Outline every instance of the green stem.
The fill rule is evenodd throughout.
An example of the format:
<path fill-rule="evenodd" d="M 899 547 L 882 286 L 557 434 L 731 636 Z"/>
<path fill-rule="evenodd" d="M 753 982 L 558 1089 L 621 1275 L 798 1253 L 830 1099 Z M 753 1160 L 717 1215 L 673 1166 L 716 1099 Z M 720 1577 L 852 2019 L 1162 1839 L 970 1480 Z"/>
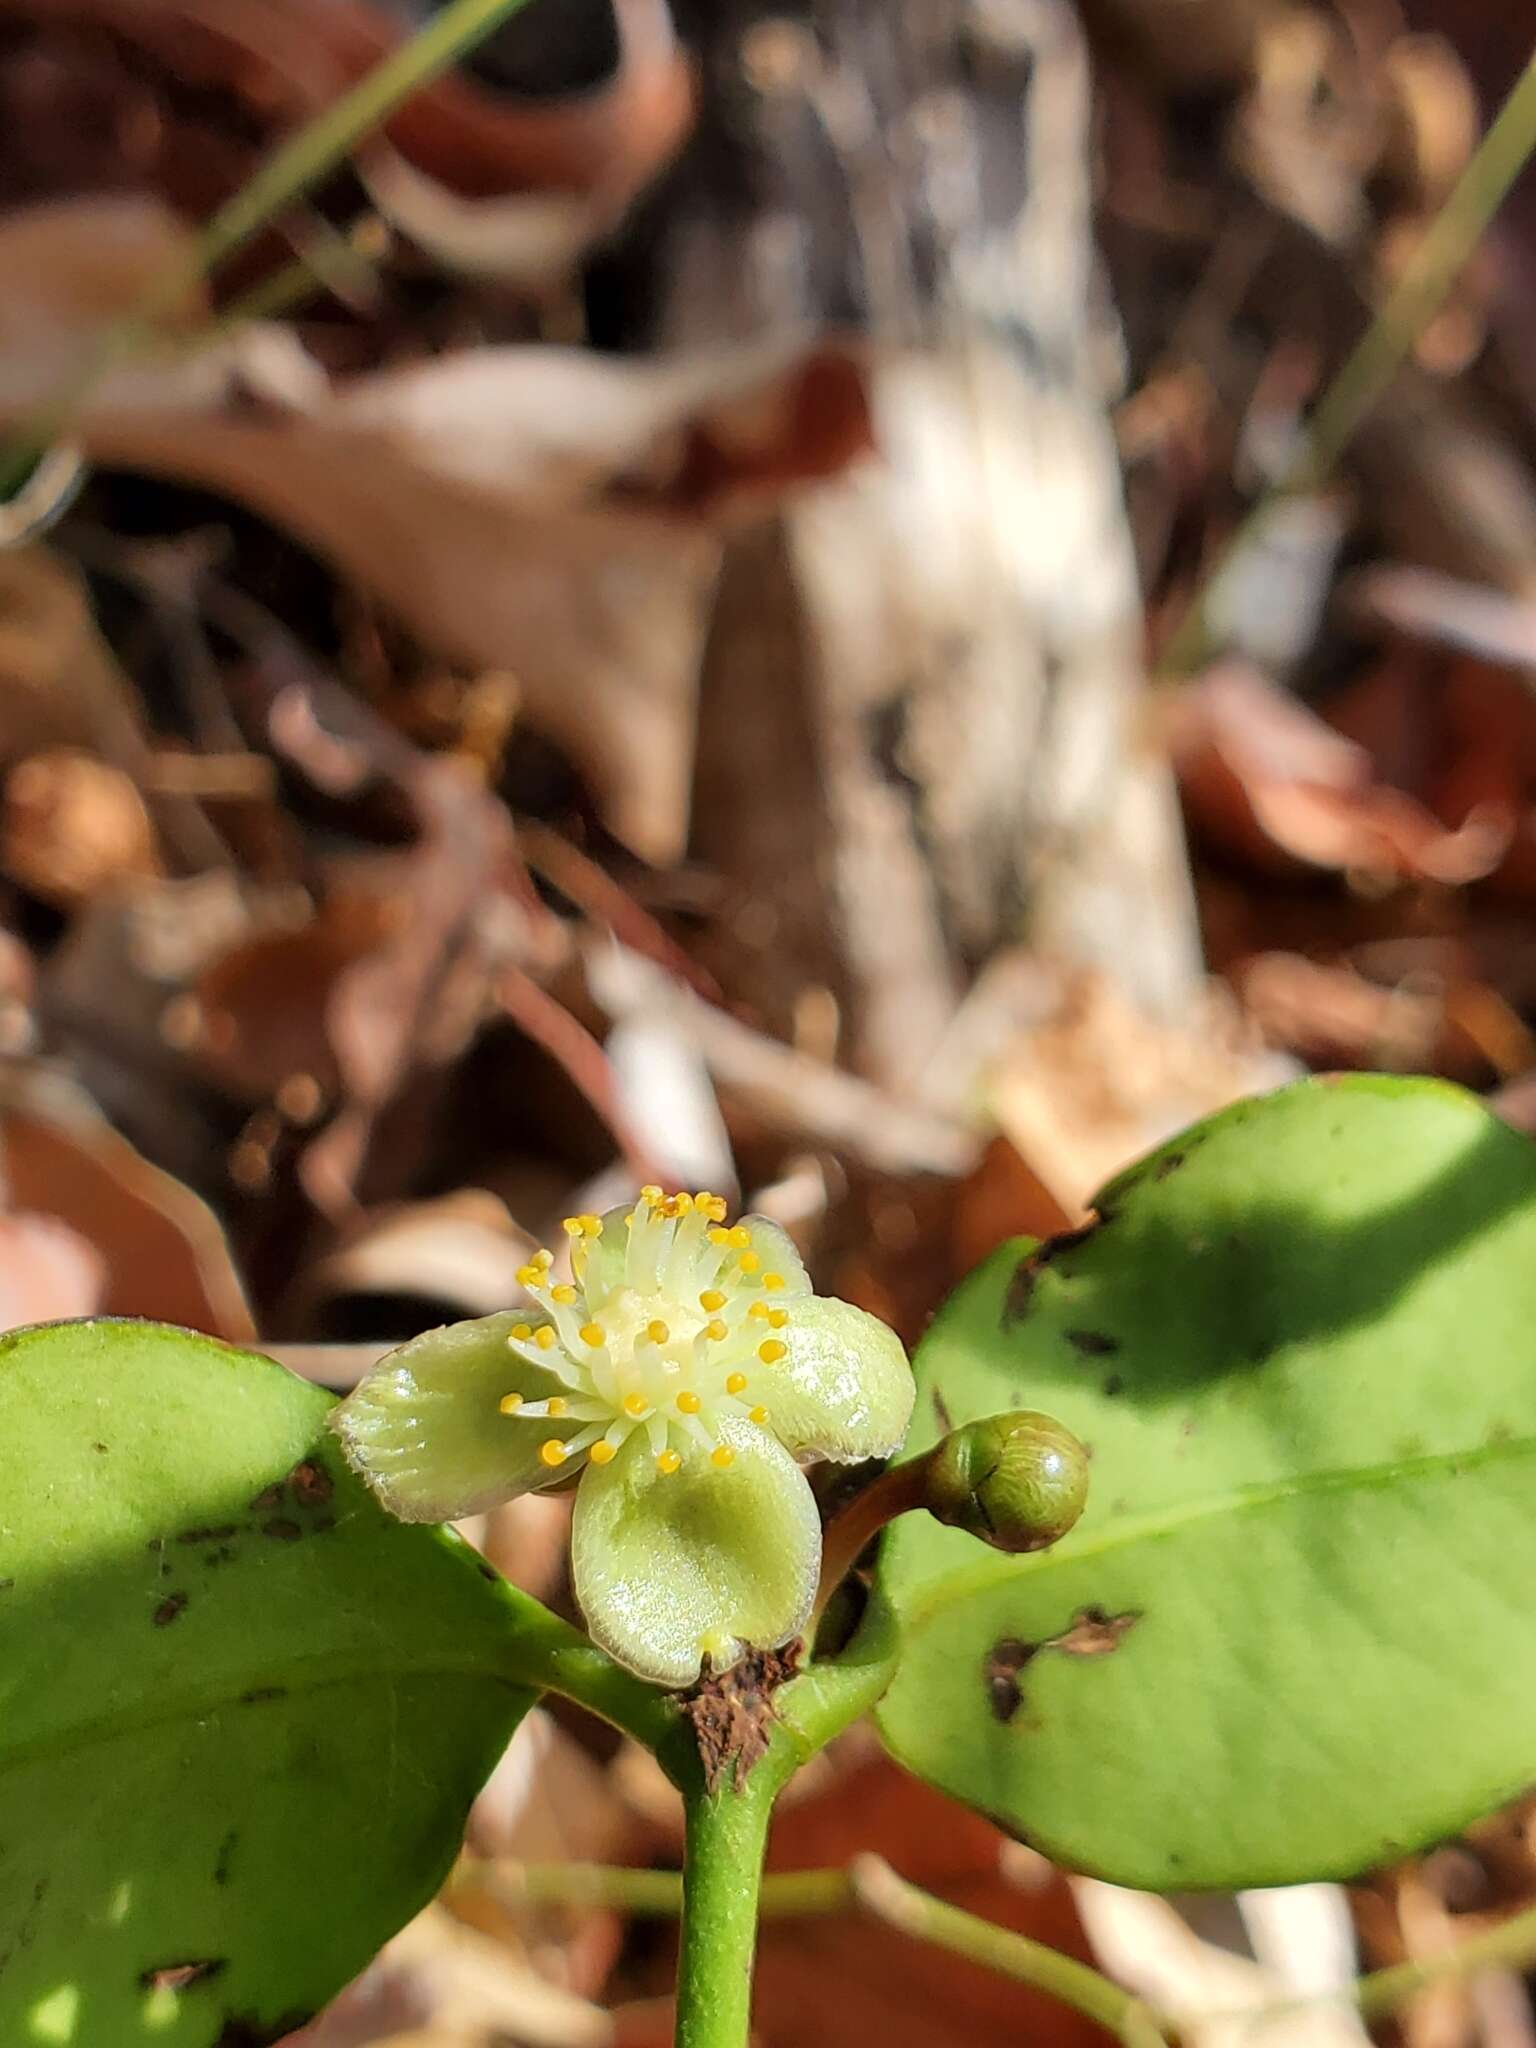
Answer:
<path fill-rule="evenodd" d="M 1389 2015 L 1420 1989 L 1435 1982 L 1463 1977 L 1482 1968 L 1499 1965 L 1525 1970 L 1536 1960 L 1536 1906 L 1523 1910 L 1498 1927 L 1467 1940 L 1443 1954 L 1417 1962 L 1396 1965 L 1365 1976 L 1355 1983 L 1350 1996 L 1363 2017 L 1369 2020 Z"/>
<path fill-rule="evenodd" d="M 672 1698 L 619 1666 L 580 1632 L 518 1589 L 507 1586 L 504 1591 L 515 1612 L 506 1640 L 503 1669 L 508 1680 L 569 1699 L 656 1752 L 675 1739 L 679 1720 Z"/>
<path fill-rule="evenodd" d="M 678 1871 L 582 1863 L 532 1864 L 467 1863 L 460 1865 L 455 1883 L 484 1887 L 509 1906 L 562 1906 L 609 1909 L 647 1918 L 675 1918 L 681 1913 L 684 1881 Z M 768 1875 L 762 1880 L 758 1910 L 761 1918 L 819 1917 L 850 1909 L 854 1899 L 848 1872 L 840 1869 L 814 1869 Z"/>
<path fill-rule="evenodd" d="M 1154 2048 L 1164 2037 L 1150 2010 L 1140 2001 L 1086 1965 L 1014 1930 L 1001 1928 L 908 1883 L 877 1856 L 857 1856 L 848 1873 L 857 1902 L 875 1918 L 918 1939 L 1047 1993 L 1115 2033 L 1127 2048 Z"/>
<path fill-rule="evenodd" d="M 686 1829 L 675 2048 L 747 2048 L 759 1895 L 768 1822 L 782 1773 L 771 1771 L 765 1758 L 739 1789 L 729 1782 L 713 1795 L 700 1788 L 685 1794 Z"/>
<path fill-rule="evenodd" d="M 1240 523 L 1165 648 L 1160 667 L 1169 678 L 1190 673 L 1210 652 L 1208 618 L 1211 596 L 1234 557 L 1249 543 L 1280 496 L 1319 488 L 1436 313 L 1536 144 L 1536 57 L 1534 53 L 1407 266 L 1317 406 L 1296 455 Z"/>
<path fill-rule="evenodd" d="M 204 226 L 185 255 L 150 282 L 131 311 L 107 327 L 71 377 L 20 421 L 11 446 L 0 452 L 0 499 L 10 495 L 26 477 L 40 452 L 62 432 L 77 409 L 107 373 L 156 339 L 159 322 L 179 309 L 202 280 L 340 162 L 406 100 L 477 45 L 528 0 L 453 0 L 430 22 L 288 140 Z"/>

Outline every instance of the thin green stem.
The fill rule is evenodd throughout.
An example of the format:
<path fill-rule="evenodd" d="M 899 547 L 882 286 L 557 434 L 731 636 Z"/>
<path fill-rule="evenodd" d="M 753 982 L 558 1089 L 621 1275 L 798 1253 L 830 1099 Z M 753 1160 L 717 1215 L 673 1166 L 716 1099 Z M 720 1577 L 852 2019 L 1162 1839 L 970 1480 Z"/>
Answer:
<path fill-rule="evenodd" d="M 507 1636 L 503 1668 L 506 1678 L 541 1692 L 552 1692 L 579 1705 L 655 1752 L 675 1738 L 679 1718 L 672 1698 L 619 1666 L 580 1632 L 531 1597 L 507 1585 L 505 1593 L 516 1612 Z"/>
<path fill-rule="evenodd" d="M 156 340 L 161 321 L 181 308 L 202 280 L 336 166 L 408 98 L 468 52 L 528 0 L 453 0 L 409 41 L 386 57 L 349 91 L 290 138 L 203 227 L 184 256 L 151 281 L 129 312 L 106 328 L 78 368 L 18 425 L 12 445 L 0 452 L 0 498 L 7 496 L 24 480 L 38 454 L 65 429 L 75 412 L 107 373 Z"/>
<path fill-rule="evenodd" d="M 1295 456 L 1237 527 L 1164 650 L 1160 667 L 1169 678 L 1189 673 L 1210 653 L 1208 614 L 1212 595 L 1233 558 L 1247 545 L 1281 496 L 1316 489 L 1331 473 L 1350 440 L 1387 389 L 1488 226 L 1536 144 L 1536 55 L 1535 51 L 1402 274 L 1318 404 Z"/>
<path fill-rule="evenodd" d="M 649 1918 L 675 1918 L 682 1912 L 684 1879 L 678 1871 L 593 1864 L 520 1864 L 470 1861 L 460 1865 L 454 1883 L 486 1889 L 507 1906 L 562 1906 L 609 1909 Z M 854 1902 L 850 1876 L 843 1869 L 814 1869 L 768 1875 L 762 1879 L 758 1909 L 760 1918 L 820 1917 L 849 1910 Z"/>
<path fill-rule="evenodd" d="M 1362 1977 L 1352 1986 L 1352 2001 L 1365 2019 L 1377 2019 L 1396 2010 L 1407 1998 L 1431 1983 L 1462 1977 L 1493 1965 L 1525 1969 L 1536 1961 L 1536 1907 L 1530 1907 L 1486 1933 L 1472 1937 L 1446 1953 L 1424 1960 L 1393 1966 Z"/>
<path fill-rule="evenodd" d="M 823 1564 L 813 1615 L 813 1628 L 831 1598 L 868 1543 L 894 1518 L 923 1507 L 929 1456 L 889 1468 L 851 1500 L 829 1523 L 823 1536 Z"/>
<path fill-rule="evenodd" d="M 766 1758 L 739 1789 L 729 1782 L 713 1795 L 701 1789 L 685 1794 L 686 1829 L 675 2048 L 747 2048 L 759 1897 L 768 1823 L 781 1774 L 766 1769 Z"/>

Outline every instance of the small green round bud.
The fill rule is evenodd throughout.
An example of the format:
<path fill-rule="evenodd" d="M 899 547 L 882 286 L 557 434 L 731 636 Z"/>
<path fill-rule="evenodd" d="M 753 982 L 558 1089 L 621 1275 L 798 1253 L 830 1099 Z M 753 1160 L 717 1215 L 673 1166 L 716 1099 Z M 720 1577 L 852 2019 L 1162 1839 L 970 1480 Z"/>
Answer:
<path fill-rule="evenodd" d="M 1010 1553 L 1032 1552 L 1055 1543 L 1075 1525 L 1084 1507 L 1088 1485 L 1088 1454 L 1082 1443 L 1060 1423 L 1043 1413 L 1025 1411 L 988 1418 L 953 1431 L 929 1454 L 922 1505 L 943 1524 L 964 1529 L 991 1546 Z"/>

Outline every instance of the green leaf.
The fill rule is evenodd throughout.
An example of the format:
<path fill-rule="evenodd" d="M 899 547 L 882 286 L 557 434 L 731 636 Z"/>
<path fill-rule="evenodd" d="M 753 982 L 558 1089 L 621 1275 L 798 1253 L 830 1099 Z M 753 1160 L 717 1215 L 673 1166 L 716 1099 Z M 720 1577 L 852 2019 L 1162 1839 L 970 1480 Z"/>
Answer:
<path fill-rule="evenodd" d="M 1007 1247 L 966 1283 L 936 1321 L 918 1356 L 919 1399 L 909 1452 L 979 1415 L 1029 1404 L 1060 1417 L 1093 1451 L 1088 1506 L 1076 1530 L 1051 1553 L 1006 1559 L 919 1515 L 894 1526 L 880 1568 L 906 1637 L 900 1674 L 879 1715 L 887 1744 L 910 1768 L 1072 1866 L 1145 1888 L 1257 1885 L 1355 1873 L 1452 1831 L 1536 1780 L 1536 1639 L 1528 1620 L 1536 1569 L 1536 1149 L 1462 1092 L 1436 1083 L 1362 1077 L 1309 1081 L 1201 1123 L 1108 1186 L 1096 1225 L 1040 1248 Z"/>
<path fill-rule="evenodd" d="M 0 2039 L 19 2048 L 248 2047 L 278 2039 L 332 1995 L 434 1891 L 457 1850 L 465 1810 L 532 1696 L 500 1675 L 518 1597 L 451 1534 L 393 1523 L 349 1472 L 324 1426 L 330 1398 L 267 1361 L 161 1325 L 109 1321 L 39 1327 L 0 1339 Z"/>

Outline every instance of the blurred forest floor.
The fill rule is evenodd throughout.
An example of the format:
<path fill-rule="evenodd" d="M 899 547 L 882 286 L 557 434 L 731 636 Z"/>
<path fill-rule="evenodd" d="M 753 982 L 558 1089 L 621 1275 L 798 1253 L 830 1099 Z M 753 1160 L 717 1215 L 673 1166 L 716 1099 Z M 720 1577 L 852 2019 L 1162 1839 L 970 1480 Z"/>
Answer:
<path fill-rule="evenodd" d="M 1331 480 L 1234 535 L 1441 204 L 1529 53 L 1521 11 L 1494 0 L 1132 0 L 801 0 L 789 7 L 541 0 L 241 254 L 106 381 L 0 518 L 0 1325 L 100 1312 L 160 1317 L 263 1348 L 340 1389 L 395 1339 L 509 1304 L 529 1248 L 647 1180 L 723 1189 L 791 1229 L 819 1280 L 917 1337 L 946 1291 L 1003 1237 L 1069 1227 L 1127 1158 L 1236 1096 L 1318 1067 L 1444 1075 L 1536 1130 L 1536 176 L 1525 177 Z M 406 33 L 412 8 L 373 0 L 0 0 L 0 414 L 45 397 L 279 141 Z M 913 1879 L 1102 1964 L 1170 2006 L 1223 2012 L 1441 1948 L 1536 1898 L 1536 1819 L 1522 1810 L 1358 1889 L 1175 1907 L 1079 1884 L 904 1778 L 856 1734 L 806 1774 L 774 1837 L 779 1869 L 878 1851 Z M 304 2043 L 636 2048 L 669 2040 L 666 1925 L 506 1901 L 507 1886 L 465 1884 L 406 1933 Z M 771 1923 L 761 1959 L 763 2048 L 878 2038 L 888 2048 L 1027 2039 L 1074 2048 L 1088 2023 L 870 1924 Z M 493 1860 L 676 1862 L 677 1812 L 643 1760 L 559 1714 L 532 1715 L 476 1811 L 471 1848 Z M 1536 2048 L 1526 1987 L 1498 1973 L 1422 1993 L 1395 2027 L 1414 2048 Z M 537 1498 L 470 1531 L 509 1577 L 565 1603 L 562 1503 Z M 1185 675 L 1161 673 L 1171 634 L 1205 590 L 1211 653 Z M 1359 2029 L 1315 2010 L 1264 2029 L 1309 2042 Z"/>

